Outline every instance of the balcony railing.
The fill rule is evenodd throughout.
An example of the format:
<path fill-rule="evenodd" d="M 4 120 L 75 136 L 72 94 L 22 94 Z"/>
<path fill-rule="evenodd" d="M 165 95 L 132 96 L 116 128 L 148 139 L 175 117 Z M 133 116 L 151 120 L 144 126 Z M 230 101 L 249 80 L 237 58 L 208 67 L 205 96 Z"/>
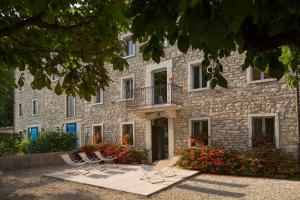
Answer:
<path fill-rule="evenodd" d="M 183 99 L 182 87 L 179 86 L 172 83 L 168 83 L 170 84 L 164 84 L 152 86 L 150 87 L 138 88 L 134 90 L 134 99 L 130 100 L 126 102 L 126 107 L 128 108 L 135 109 L 139 109 L 147 107 L 158 106 L 171 106 L 182 105 Z"/>

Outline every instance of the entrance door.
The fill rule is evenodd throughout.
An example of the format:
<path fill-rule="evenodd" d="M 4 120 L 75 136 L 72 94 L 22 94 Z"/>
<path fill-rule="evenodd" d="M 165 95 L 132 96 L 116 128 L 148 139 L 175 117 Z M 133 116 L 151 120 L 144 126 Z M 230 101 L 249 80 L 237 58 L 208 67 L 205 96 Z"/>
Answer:
<path fill-rule="evenodd" d="M 168 145 L 168 119 L 166 118 L 158 118 L 160 119 L 153 120 L 152 123 L 152 161 L 154 162 L 157 160 L 167 159 L 169 158 Z"/>
<path fill-rule="evenodd" d="M 28 139 L 32 139 L 30 140 L 35 141 L 37 138 L 39 134 L 38 129 L 38 127 L 32 127 L 28 128 Z"/>
<path fill-rule="evenodd" d="M 28 128 L 28 139 L 30 139 L 32 141 L 30 146 L 29 149 L 30 153 L 33 149 L 35 149 L 36 144 L 36 140 L 39 134 L 38 127 L 32 127 Z"/>
<path fill-rule="evenodd" d="M 156 72 L 153 73 L 153 81 L 154 85 L 153 86 L 153 90 L 154 104 L 162 104 L 167 103 L 167 72 L 165 69 L 164 71 L 160 71 Z"/>
<path fill-rule="evenodd" d="M 76 123 L 70 123 L 66 124 L 66 132 L 69 133 L 76 133 Z"/>
<path fill-rule="evenodd" d="M 77 148 L 81 147 L 80 146 L 79 134 L 77 132 L 77 124 L 75 123 L 67 123 L 66 126 L 66 133 L 73 134 L 75 134 L 77 138 Z"/>

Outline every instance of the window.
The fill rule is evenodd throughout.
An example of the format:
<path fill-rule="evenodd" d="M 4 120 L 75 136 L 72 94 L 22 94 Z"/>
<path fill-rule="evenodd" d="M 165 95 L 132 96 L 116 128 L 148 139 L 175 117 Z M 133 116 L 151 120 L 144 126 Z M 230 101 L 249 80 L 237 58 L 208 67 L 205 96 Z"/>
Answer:
<path fill-rule="evenodd" d="M 123 123 L 122 126 L 122 130 L 121 128 L 122 132 L 122 145 L 133 146 L 134 146 L 134 128 L 133 123 Z"/>
<path fill-rule="evenodd" d="M 278 115 L 276 114 L 267 114 L 263 115 L 257 114 L 258 115 L 253 114 L 255 115 L 251 115 L 250 123 L 250 134 L 249 143 L 251 147 L 257 147 L 266 145 L 270 146 L 274 148 L 279 148 L 279 132 L 278 119 Z"/>
<path fill-rule="evenodd" d="M 34 116 L 39 114 L 39 104 L 38 100 L 33 100 L 32 103 L 32 112 Z"/>
<path fill-rule="evenodd" d="M 97 125 L 93 125 L 92 128 L 93 126 L 93 144 L 99 144 L 103 143 L 103 125 L 101 124 Z"/>
<path fill-rule="evenodd" d="M 252 134 L 252 145 L 253 147 L 257 147 L 260 145 L 269 144 L 273 147 L 275 147 L 275 118 L 273 117 L 254 117 L 252 120 L 253 125 Z"/>
<path fill-rule="evenodd" d="M 122 100 L 124 100 L 133 99 L 134 97 L 133 93 L 134 91 L 134 78 L 132 77 L 126 77 L 128 78 L 123 78 L 122 81 L 122 91 L 121 96 L 122 94 Z"/>
<path fill-rule="evenodd" d="M 125 45 L 125 50 L 123 54 L 123 56 L 124 58 L 131 57 L 135 55 L 135 45 L 131 39 L 130 35 L 128 36 L 124 36 L 122 40 L 124 41 Z"/>
<path fill-rule="evenodd" d="M 208 87 L 207 70 L 207 68 L 202 66 L 200 63 L 196 63 L 198 64 L 190 64 L 189 71 L 189 79 L 190 89 L 192 90 L 196 90 L 207 89 Z"/>
<path fill-rule="evenodd" d="M 58 81 L 59 80 L 59 76 L 55 74 L 52 74 L 51 77 L 51 81 Z"/>
<path fill-rule="evenodd" d="M 67 111 L 67 117 L 75 117 L 75 97 L 71 96 L 67 96 L 67 109 L 66 107 Z"/>
<path fill-rule="evenodd" d="M 255 67 L 249 67 L 248 70 L 248 82 L 254 82 L 269 81 L 276 80 L 272 78 L 271 78 L 269 74 L 268 73 L 259 71 L 259 69 Z"/>
<path fill-rule="evenodd" d="M 190 145 L 191 147 L 195 147 L 203 145 L 209 145 L 211 144 L 210 137 L 211 136 L 210 129 L 210 119 L 208 118 L 201 118 L 197 119 L 191 119 L 190 122 Z"/>
<path fill-rule="evenodd" d="M 21 117 L 23 116 L 24 112 L 23 108 L 23 104 L 21 103 L 19 104 L 18 105 L 18 116 Z"/>
<path fill-rule="evenodd" d="M 94 97 L 93 104 L 102 104 L 103 102 L 103 90 L 102 89 L 98 89 L 100 90 L 96 91 L 96 96 Z"/>

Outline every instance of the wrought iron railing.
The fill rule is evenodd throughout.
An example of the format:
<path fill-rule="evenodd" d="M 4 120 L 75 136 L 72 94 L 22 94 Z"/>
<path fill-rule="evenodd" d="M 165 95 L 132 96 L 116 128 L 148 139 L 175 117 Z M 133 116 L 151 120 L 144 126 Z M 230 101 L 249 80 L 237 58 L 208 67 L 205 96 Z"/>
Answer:
<path fill-rule="evenodd" d="M 155 85 L 155 86 L 140 88 L 135 89 L 133 93 L 134 93 L 134 99 L 126 101 L 126 107 L 129 108 L 136 109 L 151 106 L 168 104 L 169 105 L 182 105 L 183 99 L 182 87 L 179 86 L 172 83 L 168 83 L 168 84 Z"/>

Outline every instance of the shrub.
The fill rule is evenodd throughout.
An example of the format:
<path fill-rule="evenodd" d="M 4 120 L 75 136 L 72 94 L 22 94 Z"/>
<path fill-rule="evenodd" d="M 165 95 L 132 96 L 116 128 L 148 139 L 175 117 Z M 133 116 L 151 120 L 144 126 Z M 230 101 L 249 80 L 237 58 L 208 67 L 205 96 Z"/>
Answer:
<path fill-rule="evenodd" d="M 131 150 L 130 150 L 128 154 L 127 154 L 125 158 L 124 158 L 126 163 L 141 163 L 141 152 L 138 151 L 134 149 L 133 149 Z"/>
<path fill-rule="evenodd" d="M 27 154 L 28 154 L 30 150 L 29 147 L 30 149 L 31 140 L 28 139 L 24 137 L 23 138 L 20 143 L 19 145 L 19 149 L 20 153 Z"/>
<path fill-rule="evenodd" d="M 225 149 L 218 146 L 209 147 L 204 145 L 200 148 L 196 148 L 188 149 L 183 151 L 181 159 L 179 162 L 179 166 L 190 169 L 195 170 L 199 170 L 200 172 L 211 173 L 224 173 L 228 174 L 235 170 L 239 167 L 240 163 L 239 156 L 235 151 L 229 149 Z"/>
<path fill-rule="evenodd" d="M 179 164 L 180 167 L 188 169 L 198 170 L 205 173 L 228 174 L 239 175 L 272 177 L 277 176 L 282 176 L 289 177 L 293 176 L 297 173 L 299 173 L 299 167 L 294 158 L 290 155 L 282 151 L 273 149 L 268 146 L 265 146 L 244 152 L 240 153 L 236 151 L 229 149 L 222 148 L 217 146 L 208 147 L 203 145 L 201 148 L 193 148 L 184 150 L 180 159 Z"/>
<path fill-rule="evenodd" d="M 141 153 L 141 160 L 146 160 L 148 158 L 149 150 L 148 149 L 144 147 Z"/>
<path fill-rule="evenodd" d="M 259 148 L 255 148 L 252 150 L 246 151 L 242 156 L 242 160 L 241 173 L 248 175 L 254 174 L 256 175 L 269 177 L 275 174 L 280 175 L 289 176 L 293 176 L 297 171 L 297 163 L 293 156 L 288 154 L 283 151 L 279 150 L 275 150 L 267 146 L 262 146 Z"/>
<path fill-rule="evenodd" d="M 58 132 L 44 132 L 40 134 L 36 140 L 33 148 L 33 152 L 38 153 L 54 152 L 65 151 L 70 151 L 75 149 L 77 141 L 76 135 L 75 134 L 71 134 Z"/>
<path fill-rule="evenodd" d="M 80 148 L 81 149 L 75 153 L 81 152 L 85 152 L 90 158 L 96 158 L 96 155 L 93 153 L 96 151 L 100 151 L 105 157 L 110 156 L 116 156 L 116 163 L 125 164 L 136 163 L 140 163 L 141 161 L 141 152 L 133 148 L 129 147 L 122 146 L 115 144 L 95 144 L 91 145 L 86 145 Z"/>
<path fill-rule="evenodd" d="M 0 156 L 6 156 L 18 154 L 20 151 L 19 146 L 23 138 L 23 135 L 21 134 L 3 133 L 1 133 L 0 136 Z"/>

